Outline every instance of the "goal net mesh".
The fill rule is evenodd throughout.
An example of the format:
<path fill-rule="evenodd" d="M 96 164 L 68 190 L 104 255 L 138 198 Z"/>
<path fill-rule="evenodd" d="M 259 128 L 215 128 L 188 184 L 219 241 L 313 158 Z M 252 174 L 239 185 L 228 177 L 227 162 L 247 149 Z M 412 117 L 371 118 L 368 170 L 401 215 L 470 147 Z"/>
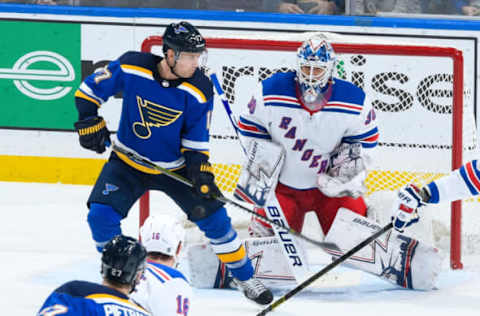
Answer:
<path fill-rule="evenodd" d="M 464 74 L 461 52 L 452 48 L 414 45 L 404 42 L 373 42 L 365 37 L 347 37 L 327 33 L 337 54 L 335 77 L 348 80 L 364 90 L 376 111 L 380 131 L 379 145 L 373 151 L 367 179 L 367 202 L 381 214 L 378 221 L 388 221 L 391 214 L 390 204 L 393 198 L 393 191 L 409 183 L 414 183 L 421 186 L 446 174 L 463 163 L 478 156 L 477 139 L 472 96 L 473 80 Z M 295 70 L 296 50 L 311 33 L 256 39 L 259 35 L 225 38 L 207 38 L 208 56 L 208 67 L 216 72 L 235 117 L 243 112 L 252 96 L 255 85 L 277 72 L 285 72 Z M 453 209 L 450 204 L 428 208 L 422 215 L 427 218 L 427 229 L 432 236 L 429 241 L 452 253 L 452 266 L 461 267 L 459 256 L 462 249 L 469 254 L 477 240 L 478 228 L 464 219 L 479 202 L 472 198 Z M 216 98 L 212 115 L 211 134 L 211 156 L 218 186 L 225 193 L 231 193 L 237 182 L 244 156 L 233 128 L 220 100 Z M 161 37 L 150 37 L 143 42 L 143 50 L 160 54 Z M 452 225 L 462 225 L 462 218 L 456 218 L 456 224 L 450 219 L 461 216 L 459 211 L 463 209 L 463 244 L 459 243 L 461 236 L 452 237 Z M 238 211 L 229 212 L 237 226 L 245 225 L 250 217 Z"/>

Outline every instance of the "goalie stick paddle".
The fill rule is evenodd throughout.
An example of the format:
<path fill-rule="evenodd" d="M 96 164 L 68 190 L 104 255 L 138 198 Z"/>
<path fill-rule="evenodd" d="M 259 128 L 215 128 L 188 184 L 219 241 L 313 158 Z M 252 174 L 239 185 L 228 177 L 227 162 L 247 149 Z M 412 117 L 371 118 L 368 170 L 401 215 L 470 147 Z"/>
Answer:
<path fill-rule="evenodd" d="M 293 289 L 271 304 L 259 313 L 258 312 L 257 316 L 263 316 L 277 307 L 296 294 L 304 289 L 319 278 L 324 275 L 335 267 L 343 262 L 370 243 L 389 230 L 393 227 L 393 223 L 389 223 L 381 229 L 341 256 L 318 272 L 313 275 Z"/>
<path fill-rule="evenodd" d="M 310 238 L 288 227 L 286 227 L 281 223 L 273 221 L 266 217 L 258 214 L 254 211 L 230 199 L 223 196 L 217 196 L 216 199 L 224 203 L 232 205 L 245 211 L 277 227 L 286 231 L 295 236 L 320 247 L 323 249 L 340 250 L 335 243 L 327 242 L 321 242 Z M 151 161 L 119 146 L 112 142 L 112 149 L 126 156 L 130 159 L 138 163 L 147 167 L 161 172 L 167 176 L 172 178 L 190 187 L 194 187 L 191 181 L 178 174 L 157 165 Z"/>
<path fill-rule="evenodd" d="M 302 251 L 302 247 L 295 238 L 293 238 L 287 234 L 291 231 L 280 230 L 277 225 L 272 225 L 272 228 L 275 235 L 283 245 L 283 251 L 282 252 L 285 258 L 290 264 L 289 269 L 294 276 L 296 281 L 303 280 L 307 272 L 306 258 Z M 249 155 L 244 145 L 243 145 L 236 119 L 231 109 L 230 105 L 217 77 L 216 73 L 209 69 L 205 68 L 206 73 L 208 74 L 216 92 L 222 103 L 231 124 L 234 129 L 243 152 L 247 159 Z M 289 228 L 288 223 L 281 207 L 275 208 L 275 217 L 266 209 L 266 217 L 270 220 L 282 224 L 283 228 Z M 234 193 L 241 199 L 251 204 L 257 204 L 256 201 L 251 200 L 247 195 L 242 193 L 238 186 Z M 292 248 L 292 246 L 296 254 L 292 257 L 290 252 Z M 265 205 L 256 205 L 262 209 Z"/>

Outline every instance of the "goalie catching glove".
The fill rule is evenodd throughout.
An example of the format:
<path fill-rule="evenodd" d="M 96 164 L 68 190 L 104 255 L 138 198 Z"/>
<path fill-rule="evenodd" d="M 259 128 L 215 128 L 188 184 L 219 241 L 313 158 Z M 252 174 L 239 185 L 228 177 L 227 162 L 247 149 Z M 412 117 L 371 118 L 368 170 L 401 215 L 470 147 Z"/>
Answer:
<path fill-rule="evenodd" d="M 77 121 L 74 125 L 76 131 L 78 132 L 80 145 L 84 148 L 94 151 L 100 154 L 105 152 L 106 145 L 111 142 L 109 137 L 110 133 L 107 128 L 105 122 L 103 118 L 98 116 L 93 117 Z"/>
<path fill-rule="evenodd" d="M 412 184 L 408 184 L 405 188 L 400 189 L 397 194 L 397 198 L 393 206 L 393 212 L 392 221 L 394 228 L 398 231 L 402 233 L 405 227 L 407 227 L 419 221 L 418 208 L 425 206 L 430 198 L 429 192 L 424 188 L 420 190 L 419 188 Z"/>
<path fill-rule="evenodd" d="M 366 193 L 367 189 L 364 182 L 367 174 L 365 164 L 361 152 L 361 143 L 348 144 L 344 143 L 339 146 L 331 153 L 330 162 L 330 167 L 327 173 L 323 173 L 318 176 L 317 184 L 320 191 L 328 197 L 340 197 L 349 196 L 356 198 Z"/>

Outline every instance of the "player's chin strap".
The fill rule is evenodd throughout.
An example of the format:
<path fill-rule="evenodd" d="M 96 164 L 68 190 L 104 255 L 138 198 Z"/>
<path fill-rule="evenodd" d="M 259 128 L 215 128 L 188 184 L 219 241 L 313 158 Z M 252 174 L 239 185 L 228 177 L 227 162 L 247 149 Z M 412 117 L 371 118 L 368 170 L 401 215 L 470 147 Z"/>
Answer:
<path fill-rule="evenodd" d="M 390 230 L 394 226 L 391 222 L 385 226 L 363 241 L 334 261 L 306 280 L 274 302 L 261 311 L 257 316 L 263 316 L 274 309 L 287 300 L 305 288 L 322 276 L 352 256 L 356 253 L 379 237 L 386 232 Z"/>
<path fill-rule="evenodd" d="M 325 250 L 330 249 L 339 250 L 335 243 L 327 242 L 321 242 L 308 237 L 280 223 L 258 214 L 253 210 L 230 199 L 223 196 L 219 196 L 214 198 L 224 203 L 232 205 L 247 212 L 260 219 L 270 224 L 312 244 L 320 247 Z M 154 170 L 160 171 L 167 176 L 188 186 L 193 187 L 192 182 L 184 177 L 169 170 L 159 166 L 146 158 L 141 156 L 118 145 L 113 142 L 112 145 L 112 150 L 120 153 L 126 156 L 133 161 Z"/>

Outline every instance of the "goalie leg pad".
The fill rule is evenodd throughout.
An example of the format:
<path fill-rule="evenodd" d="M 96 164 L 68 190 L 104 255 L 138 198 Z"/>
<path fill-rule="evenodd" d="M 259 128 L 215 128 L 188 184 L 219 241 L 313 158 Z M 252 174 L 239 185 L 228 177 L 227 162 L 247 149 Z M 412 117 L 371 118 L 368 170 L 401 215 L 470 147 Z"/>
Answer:
<path fill-rule="evenodd" d="M 392 283 L 408 289 L 430 290 L 434 288 L 439 274 L 444 257 L 437 249 L 404 235 L 389 231 L 378 238 L 368 247 L 364 248 L 348 259 L 346 263 L 366 272 L 376 275 Z M 343 208 L 339 211 L 332 226 L 324 241 L 336 243 L 343 252 L 329 251 L 335 257 L 340 256 L 370 236 L 382 227 L 372 221 Z"/>
<path fill-rule="evenodd" d="M 266 237 L 264 238 L 251 238 L 243 241 L 248 256 L 252 262 L 255 268 L 254 277 L 260 279 L 265 286 L 278 288 L 295 285 L 295 278 L 290 271 L 288 264 L 284 256 L 279 242 L 276 237 Z M 228 267 L 219 261 L 210 245 L 206 244 L 194 244 L 187 248 L 186 255 L 186 262 L 189 272 L 189 279 L 192 285 L 197 288 L 230 288 L 230 283 L 232 276 Z"/>
<path fill-rule="evenodd" d="M 300 203 L 296 197 L 297 192 L 279 183 L 275 191 L 275 195 L 270 198 L 267 207 L 261 209 L 257 209 L 257 213 L 263 216 L 270 217 L 277 222 L 282 222 L 287 226 L 296 231 L 301 232 L 303 225 L 305 215 L 305 211 L 301 210 L 299 206 Z M 254 216 L 253 215 L 249 228 L 249 233 L 251 229 L 251 236 L 267 237 L 274 233 L 270 224 Z M 270 212 L 267 216 L 266 209 Z M 285 220 L 280 218 L 285 216 Z"/>
<path fill-rule="evenodd" d="M 273 236 L 274 232 L 270 224 L 259 218 L 252 215 L 251 221 L 250 222 L 248 226 L 248 232 L 251 237 L 264 237 Z M 255 210 L 257 214 L 261 215 L 266 217 L 265 209 L 261 208 L 256 208 Z"/>
<path fill-rule="evenodd" d="M 206 237 L 210 239 L 210 245 L 219 258 L 232 272 L 233 276 L 242 281 L 250 279 L 253 274 L 253 268 L 250 261 L 246 255 L 246 251 L 236 232 L 231 225 L 231 221 L 226 212 L 226 209 L 222 207 L 215 213 L 206 218 L 196 222 L 197 226 L 204 232 Z"/>

